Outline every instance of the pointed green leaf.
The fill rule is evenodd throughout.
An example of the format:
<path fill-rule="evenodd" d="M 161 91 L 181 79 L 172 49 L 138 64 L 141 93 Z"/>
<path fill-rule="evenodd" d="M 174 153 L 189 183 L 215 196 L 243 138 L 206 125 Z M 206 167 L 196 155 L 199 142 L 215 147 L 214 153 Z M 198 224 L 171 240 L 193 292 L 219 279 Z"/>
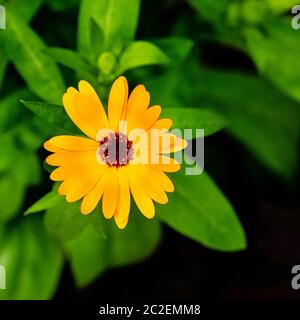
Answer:
<path fill-rule="evenodd" d="M 7 133 L 11 128 L 15 126 L 16 123 L 20 123 L 27 116 L 28 112 L 26 109 L 21 107 L 20 99 L 24 98 L 22 99 L 30 98 L 32 95 L 29 90 L 25 88 L 15 90 L 10 94 L 9 94 L 0 100 L 0 133 Z"/>
<path fill-rule="evenodd" d="M 92 17 L 102 29 L 104 37 L 104 46 L 103 50 L 106 51 L 115 50 L 115 46 L 124 46 L 134 39 L 137 25 L 140 7 L 140 0 L 133 0 L 129 1 L 125 0 L 101 0 L 97 1 L 91 0 L 83 0 L 81 3 L 79 20 L 78 39 L 78 46 L 80 51 L 84 54 L 89 54 L 91 47 L 90 41 L 91 37 L 91 33 L 90 22 Z"/>
<path fill-rule="evenodd" d="M 90 34 L 91 40 L 90 38 L 91 50 L 94 54 L 94 58 L 93 61 L 96 62 L 101 53 L 104 49 L 104 37 L 103 32 L 101 28 L 94 19 L 95 18 L 91 18 L 90 25 Z"/>
<path fill-rule="evenodd" d="M 28 215 L 30 214 L 44 211 L 56 206 L 61 202 L 61 196 L 58 194 L 57 189 L 58 188 L 54 188 L 54 189 L 41 198 L 36 202 L 29 208 L 25 211 L 24 215 Z"/>
<path fill-rule="evenodd" d="M 14 11 L 16 15 L 18 15 L 20 19 L 24 20 L 24 22 L 30 22 L 32 18 L 36 13 L 40 7 L 43 1 L 44 0 L 32 0 L 26 1 L 26 5 L 23 0 L 11 0 L 10 2 L 6 4 L 6 8 L 10 11 Z M 9 62 L 9 59 L 2 54 L 4 53 L 0 53 L 0 91 L 1 93 L 1 88 L 6 70 Z"/>
<path fill-rule="evenodd" d="M 13 12 L 20 19 L 27 23 L 30 22 L 35 15 L 41 7 L 44 1 L 45 0 L 27 0 L 26 3 L 22 0 L 11 0 L 6 2 L 8 3 L 4 5 L 6 6 L 7 11 Z"/>
<path fill-rule="evenodd" d="M 263 34 L 259 29 L 247 29 L 246 34 L 249 52 L 260 72 L 274 83 L 282 91 L 294 99 L 300 102 L 300 72 L 298 55 L 300 45 L 299 34 L 291 26 L 291 19 L 276 19 L 273 23 L 266 26 L 266 29 Z"/>
<path fill-rule="evenodd" d="M 156 45 L 174 62 L 180 61 L 185 59 L 190 53 L 194 45 L 194 43 L 191 39 L 183 37 L 175 36 L 171 36 L 173 37 L 155 39 L 155 40 L 151 41 Z"/>
<path fill-rule="evenodd" d="M 40 118 L 46 123 L 56 128 L 61 132 L 72 134 L 81 134 L 79 130 L 73 123 L 70 119 L 62 106 L 41 102 L 26 101 L 22 101 L 23 104 Z"/>
<path fill-rule="evenodd" d="M 127 71 L 131 69 L 143 66 L 153 65 L 166 64 L 170 62 L 170 60 L 160 48 L 153 44 L 149 42 L 143 41 L 135 41 L 130 44 L 124 51 L 120 59 L 117 74 L 122 74 Z"/>
<path fill-rule="evenodd" d="M 173 178 L 175 187 L 175 192 L 169 196 L 169 201 L 167 205 L 157 206 L 158 218 L 182 234 L 210 248 L 222 251 L 235 251 L 244 249 L 246 246 L 245 234 L 232 206 L 211 178 L 205 173 L 198 175 L 185 175 L 185 171 L 183 167 L 180 172 L 176 173 Z"/>
<path fill-rule="evenodd" d="M 0 249 L 0 265 L 4 266 L 6 270 L 6 290 L 0 290 L 0 300 L 6 300 L 29 300 L 50 299 L 53 295 L 58 284 L 62 267 L 62 257 L 60 252 L 56 245 L 47 235 L 43 227 L 43 223 L 39 217 L 31 217 L 23 219 L 22 223 L 13 224 L 5 230 L 1 232 L 0 239 L 1 246 Z"/>
<path fill-rule="evenodd" d="M 300 132 L 300 109 L 298 104 L 284 96 L 270 84 L 256 77 L 238 73 L 213 71 L 209 70 L 198 74 L 199 83 L 201 84 L 197 90 L 198 99 L 214 107 L 218 112 L 222 112 L 230 121 L 230 126 L 227 128 L 230 133 L 240 141 L 266 166 L 286 179 L 293 179 L 297 170 L 298 160 L 297 151 Z M 235 87 L 234 94 L 231 89 Z"/>
<path fill-rule="evenodd" d="M 212 134 L 224 128 L 228 124 L 228 120 L 222 115 L 212 110 L 207 109 L 195 108 L 164 108 L 163 111 L 162 117 L 166 117 L 172 119 L 173 122 L 172 129 L 174 128 L 182 130 L 187 129 L 193 129 L 193 138 L 202 136 L 196 136 L 196 129 L 204 129 L 204 135 L 207 136 Z"/>
<path fill-rule="evenodd" d="M 0 214 L 0 222 L 4 223 L 10 221 L 18 214 L 24 200 L 25 193 L 28 186 L 33 185 L 40 182 L 40 177 L 41 169 L 35 153 L 22 147 L 16 143 L 14 136 L 0 135 L 0 143 L 2 151 L 0 159 L 0 204 L 2 208 Z"/>
<path fill-rule="evenodd" d="M 211 20 L 216 22 L 220 21 L 224 21 L 223 17 L 227 7 L 231 0 L 221 0 L 217 1 L 205 0 L 188 0 L 188 1 L 192 6 L 192 7 L 196 9 L 200 16 L 204 17 L 206 19 Z"/>
<path fill-rule="evenodd" d="M 51 57 L 54 61 L 74 70 L 79 72 L 89 74 L 87 75 L 94 74 L 95 76 L 96 71 L 89 63 L 88 61 L 87 61 L 76 52 L 68 49 L 51 47 L 46 49 L 45 48 L 44 52 Z"/>
<path fill-rule="evenodd" d="M 82 215 L 80 211 L 80 202 L 72 203 L 68 203 L 64 197 L 60 196 L 60 199 L 58 204 L 49 208 L 46 212 L 45 217 L 45 225 L 48 233 L 52 236 L 59 240 L 63 241 L 67 241 L 78 237 L 81 232 L 85 229 L 89 222 L 87 216 Z"/>
<path fill-rule="evenodd" d="M 71 267 L 74 278 L 77 286 L 82 287 L 87 285 L 94 281 L 97 277 L 109 267 L 109 261 L 107 257 L 107 245 L 105 240 L 95 230 L 90 224 L 76 239 L 65 244 L 66 249 L 70 258 Z"/>
<path fill-rule="evenodd" d="M 158 245 L 160 238 L 160 226 L 157 220 L 147 220 L 139 213 L 134 209 L 131 213 L 129 224 L 124 230 L 119 230 L 113 221 L 104 221 L 105 231 L 107 235 L 107 239 L 105 239 L 95 231 L 92 225 L 88 226 L 80 235 L 79 237 L 70 242 L 66 243 L 66 248 L 70 256 L 71 262 L 71 266 L 77 285 L 81 287 L 87 285 L 96 279 L 102 272 L 111 267 L 116 267 L 141 261 L 151 254 Z M 98 211 L 98 219 L 102 219 L 102 213 Z"/>
<path fill-rule="evenodd" d="M 0 33 L 1 49 L 6 57 L 12 61 L 20 74 L 24 79 L 28 85 L 28 86 L 36 95 L 49 102 L 56 103 L 60 102 L 64 89 L 64 85 L 62 77 L 56 65 L 51 58 L 47 57 L 42 51 L 46 46 L 42 40 L 27 24 L 11 11 L 7 11 L 7 29 Z"/>
<path fill-rule="evenodd" d="M 295 5 L 299 4 L 299 1 L 297 0 L 269 0 L 265 1 L 267 2 L 274 13 L 279 14 L 290 12 L 291 10 Z"/>
<path fill-rule="evenodd" d="M 20 208 L 24 199 L 25 191 L 24 184 L 20 181 L 20 177 L 16 176 L 11 170 L 1 174 L 0 183 L 0 203 L 1 207 L 0 216 L 0 223 L 8 222 L 17 215 Z"/>

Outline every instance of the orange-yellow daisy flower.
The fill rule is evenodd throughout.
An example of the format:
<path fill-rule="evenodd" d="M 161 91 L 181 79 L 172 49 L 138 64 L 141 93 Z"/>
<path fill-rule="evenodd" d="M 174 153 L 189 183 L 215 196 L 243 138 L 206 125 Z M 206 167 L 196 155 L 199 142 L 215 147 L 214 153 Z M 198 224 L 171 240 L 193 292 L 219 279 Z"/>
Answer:
<path fill-rule="evenodd" d="M 160 105 L 149 107 L 150 96 L 143 85 L 137 85 L 128 98 L 128 84 L 125 77 L 120 77 L 113 83 L 108 100 L 108 116 L 99 98 L 92 86 L 84 80 L 79 82 L 78 90 L 70 86 L 63 97 L 63 105 L 68 115 L 75 124 L 87 137 L 71 136 L 57 136 L 50 139 L 44 144 L 45 149 L 53 153 L 45 161 L 50 165 L 58 167 L 51 173 L 50 178 L 55 181 L 62 181 L 58 190 L 61 195 L 65 195 L 68 202 L 74 202 L 82 199 L 81 206 L 81 214 L 88 214 L 92 212 L 102 198 L 102 209 L 104 217 L 108 219 L 114 217 L 116 223 L 119 228 L 125 228 L 129 218 L 131 195 L 142 214 L 148 218 L 153 218 L 155 214 L 153 200 L 161 204 L 166 204 L 168 200 L 166 192 L 174 192 L 173 183 L 164 172 L 177 172 L 180 168 L 179 162 L 165 154 L 186 148 L 186 141 L 168 132 L 172 124 L 170 118 L 159 119 L 161 111 Z M 150 132 L 159 132 L 156 140 Z"/>

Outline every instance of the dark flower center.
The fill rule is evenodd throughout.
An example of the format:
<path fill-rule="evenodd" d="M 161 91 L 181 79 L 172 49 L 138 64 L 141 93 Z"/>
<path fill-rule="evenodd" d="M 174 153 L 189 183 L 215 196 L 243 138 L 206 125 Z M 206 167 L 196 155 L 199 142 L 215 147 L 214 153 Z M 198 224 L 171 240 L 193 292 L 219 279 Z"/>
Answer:
<path fill-rule="evenodd" d="M 100 141 L 100 147 L 98 151 L 101 158 L 104 162 L 110 166 L 114 166 L 118 167 L 128 165 L 129 161 L 133 159 L 133 153 L 134 151 L 132 147 L 132 142 L 127 139 L 126 135 L 119 133 L 111 133 Z"/>

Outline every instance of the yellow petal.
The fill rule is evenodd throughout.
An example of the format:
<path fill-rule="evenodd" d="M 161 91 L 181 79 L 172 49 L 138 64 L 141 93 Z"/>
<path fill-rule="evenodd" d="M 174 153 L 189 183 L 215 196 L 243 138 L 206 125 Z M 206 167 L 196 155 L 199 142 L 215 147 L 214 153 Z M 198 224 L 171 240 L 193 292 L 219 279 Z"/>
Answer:
<path fill-rule="evenodd" d="M 64 165 L 64 166 L 83 163 L 89 161 L 95 161 L 96 157 L 96 152 L 94 151 L 88 151 L 84 152 L 59 152 L 52 154 L 46 158 L 46 162 L 50 165 L 55 166 L 60 166 Z"/>
<path fill-rule="evenodd" d="M 176 135 L 168 133 L 164 133 L 166 134 L 159 135 L 151 134 L 150 137 L 148 144 L 149 150 L 153 152 L 157 152 L 162 154 L 167 153 L 171 153 L 179 151 L 187 147 L 187 141 L 176 136 Z"/>
<path fill-rule="evenodd" d="M 80 172 L 94 172 L 104 169 L 102 168 L 106 166 L 103 164 L 101 164 L 97 161 L 95 152 L 91 151 L 92 152 L 69 153 L 71 154 L 57 153 L 53 154 L 46 159 L 47 163 L 51 165 L 59 166 L 63 168 L 67 171 Z"/>
<path fill-rule="evenodd" d="M 143 191 L 143 186 L 138 183 L 135 177 L 135 173 L 134 166 L 136 165 L 129 165 L 127 171 L 128 169 L 128 172 L 129 184 L 132 195 L 137 206 L 141 212 L 144 216 L 150 219 L 154 217 L 155 213 L 155 210 L 153 202 L 149 196 Z"/>
<path fill-rule="evenodd" d="M 71 87 L 66 92 L 63 97 L 63 103 L 66 111 L 70 118 L 81 131 L 91 138 L 95 140 L 97 133 L 101 128 L 101 123 L 100 112 L 101 111 L 97 112 L 94 107 L 87 98 L 78 92 L 78 91 Z"/>
<path fill-rule="evenodd" d="M 148 168 L 153 176 L 158 182 L 165 191 L 169 192 L 173 192 L 174 190 L 174 186 L 171 180 L 164 172 Z"/>
<path fill-rule="evenodd" d="M 102 205 L 103 214 L 106 219 L 108 219 L 112 218 L 115 212 L 117 206 L 118 196 L 118 178 L 117 171 L 116 167 L 111 167 L 109 170 L 107 178 L 105 183 L 103 196 Z"/>
<path fill-rule="evenodd" d="M 180 165 L 178 161 L 172 158 L 166 156 L 160 155 L 158 157 L 158 163 L 156 164 L 150 163 L 148 166 L 153 169 L 158 170 L 165 172 L 175 172 L 179 170 L 180 170 Z"/>
<path fill-rule="evenodd" d="M 171 145 L 167 146 L 162 146 L 161 150 L 159 151 L 162 153 L 173 153 L 182 150 L 186 148 L 188 144 L 186 140 L 176 136 L 172 134 L 170 134 Z"/>
<path fill-rule="evenodd" d="M 93 87 L 86 81 L 82 80 L 81 79 L 78 86 L 80 94 L 82 94 L 91 104 L 94 108 L 94 112 L 97 113 L 100 120 L 100 128 L 110 128 L 107 116 L 104 108 L 101 101 Z"/>
<path fill-rule="evenodd" d="M 95 176 L 98 180 L 105 170 L 106 166 L 98 163 L 95 156 L 88 158 L 77 159 L 73 157 L 71 160 L 71 164 L 63 164 L 59 169 L 55 169 L 59 172 L 54 174 L 54 178 L 56 178 L 55 174 L 59 174 L 58 178 L 64 179 L 64 182 L 60 185 L 59 190 L 59 194 L 67 194 L 72 188 L 72 191 L 68 198 L 71 202 L 75 198 L 84 193 L 85 193 L 85 190 L 90 191 L 88 184 L 93 184 Z"/>
<path fill-rule="evenodd" d="M 61 167 L 59 167 L 52 171 L 50 175 L 50 179 L 54 181 L 64 181 L 62 180 L 66 179 L 67 174 L 65 169 Z"/>
<path fill-rule="evenodd" d="M 161 204 L 166 204 L 168 201 L 167 195 L 160 185 L 154 178 L 151 173 L 150 169 L 149 169 L 144 165 L 134 165 L 135 175 L 135 177 L 137 181 L 141 186 L 142 184 L 143 189 L 147 195 L 155 201 Z"/>
<path fill-rule="evenodd" d="M 106 172 L 99 180 L 94 188 L 84 197 L 82 202 L 81 205 L 81 213 L 86 215 L 92 212 L 97 206 L 103 194 L 106 178 L 107 174 Z M 108 166 L 106 170 L 109 170 Z"/>
<path fill-rule="evenodd" d="M 126 120 L 130 123 L 134 122 L 148 107 L 150 102 L 150 95 L 143 85 L 139 85 L 135 87 L 130 96 L 128 102 L 126 118 Z"/>
<path fill-rule="evenodd" d="M 136 119 L 130 123 L 128 121 L 128 132 L 129 134 L 131 130 L 136 128 L 146 130 L 146 131 L 150 129 L 155 123 L 159 117 L 161 112 L 161 107 L 159 106 L 152 106 L 141 114 L 138 118 L 137 116 Z"/>
<path fill-rule="evenodd" d="M 99 143 L 91 139 L 82 137 L 62 135 L 63 136 L 57 136 L 52 138 L 47 141 L 50 145 L 59 149 L 61 149 L 69 151 L 95 151 L 99 148 Z"/>
<path fill-rule="evenodd" d="M 58 193 L 61 195 L 66 195 L 70 188 L 80 179 L 81 175 L 80 173 L 76 173 L 72 178 L 64 180 L 60 185 L 58 189 Z"/>
<path fill-rule="evenodd" d="M 48 151 L 53 152 L 57 152 L 62 151 L 61 149 L 54 146 L 48 141 L 46 141 L 43 146 L 44 146 L 44 148 Z"/>
<path fill-rule="evenodd" d="M 152 129 L 166 130 L 166 131 L 170 129 L 172 125 L 173 121 L 170 119 L 166 118 L 162 118 L 157 121 L 156 122 L 151 129 L 154 128 Z"/>
<path fill-rule="evenodd" d="M 78 181 L 84 175 L 86 175 L 89 170 L 86 166 L 75 164 L 73 165 L 61 166 L 53 171 L 52 172 L 50 176 L 51 180 L 55 181 L 59 181 L 72 179 L 76 178 Z"/>
<path fill-rule="evenodd" d="M 79 200 L 91 191 L 96 185 L 99 180 L 104 174 L 106 171 L 106 167 L 99 166 L 98 170 L 95 170 L 85 175 L 81 175 L 81 176 L 70 188 L 67 192 L 66 196 L 66 200 L 69 202 L 73 202 Z"/>
<path fill-rule="evenodd" d="M 129 184 L 127 174 L 127 167 L 121 167 L 117 169 L 118 175 L 119 185 L 118 198 L 118 202 L 116 211 L 114 215 L 115 221 L 117 225 L 120 229 L 123 229 L 127 225 L 129 216 L 130 208 L 130 195 Z"/>
<path fill-rule="evenodd" d="M 108 116 L 111 129 L 115 131 L 118 131 L 119 126 L 119 122 L 121 118 L 122 114 L 124 108 L 126 108 L 128 97 L 128 85 L 127 81 L 125 77 L 119 77 L 113 84 L 109 95 L 108 104 Z"/>

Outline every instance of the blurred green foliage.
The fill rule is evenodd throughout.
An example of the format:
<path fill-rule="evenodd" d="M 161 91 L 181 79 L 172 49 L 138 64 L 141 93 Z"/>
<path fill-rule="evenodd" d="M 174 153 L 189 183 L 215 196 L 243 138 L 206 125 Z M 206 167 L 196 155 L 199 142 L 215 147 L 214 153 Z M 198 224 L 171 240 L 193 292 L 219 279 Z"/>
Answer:
<path fill-rule="evenodd" d="M 1 144 L 0 163 L 0 263 L 7 268 L 7 290 L 0 291 L 0 299 L 47 299 L 52 297 L 59 282 L 63 261 L 70 263 L 76 284 L 81 287 L 88 285 L 107 269 L 137 262 L 149 256 L 158 245 L 161 237 L 160 221 L 186 236 L 210 248 L 225 251 L 241 250 L 246 247 L 245 235 L 232 205 L 207 173 L 197 176 L 185 176 L 183 171 L 173 175 L 176 191 L 165 206 L 157 206 L 157 219 L 147 222 L 133 206 L 128 227 L 122 232 L 111 222 L 103 219 L 100 206 L 89 216 L 80 216 L 78 203 L 70 204 L 57 194 L 56 184 L 50 192 L 47 175 L 43 175 L 40 148 L 47 137 L 60 134 L 81 134 L 66 115 L 61 105 L 61 97 L 66 88 L 82 78 L 92 83 L 105 102 L 110 84 L 118 75 L 126 73 L 131 85 L 144 82 L 151 94 L 152 103 L 163 105 L 163 115 L 172 118 L 176 128 L 204 128 L 206 137 L 222 129 L 237 140 L 270 171 L 282 178 L 285 183 L 292 184 L 297 170 L 300 116 L 300 86 L 297 55 L 300 45 L 297 31 L 292 29 L 287 14 L 296 1 L 274 0 L 194 0 L 182 1 L 185 9 L 170 23 L 168 36 L 154 38 L 161 31 L 150 10 L 141 25 L 145 27 L 148 22 L 153 30 L 153 39 L 143 39 L 143 28 L 136 34 L 141 6 L 141 0 L 9 0 L 0 2 L 7 8 L 7 30 L 0 30 L 0 140 Z M 242 53 L 252 62 L 255 70 L 225 70 L 208 67 L 203 58 L 202 48 L 207 42 Z M 50 17 L 44 25 L 39 17 L 45 17 L 45 13 L 58 18 L 59 23 L 53 23 Z M 181 2 L 174 0 L 164 4 L 169 10 Z M 72 22 L 78 11 L 78 27 Z M 162 5 L 159 0 L 149 6 Z"/>

